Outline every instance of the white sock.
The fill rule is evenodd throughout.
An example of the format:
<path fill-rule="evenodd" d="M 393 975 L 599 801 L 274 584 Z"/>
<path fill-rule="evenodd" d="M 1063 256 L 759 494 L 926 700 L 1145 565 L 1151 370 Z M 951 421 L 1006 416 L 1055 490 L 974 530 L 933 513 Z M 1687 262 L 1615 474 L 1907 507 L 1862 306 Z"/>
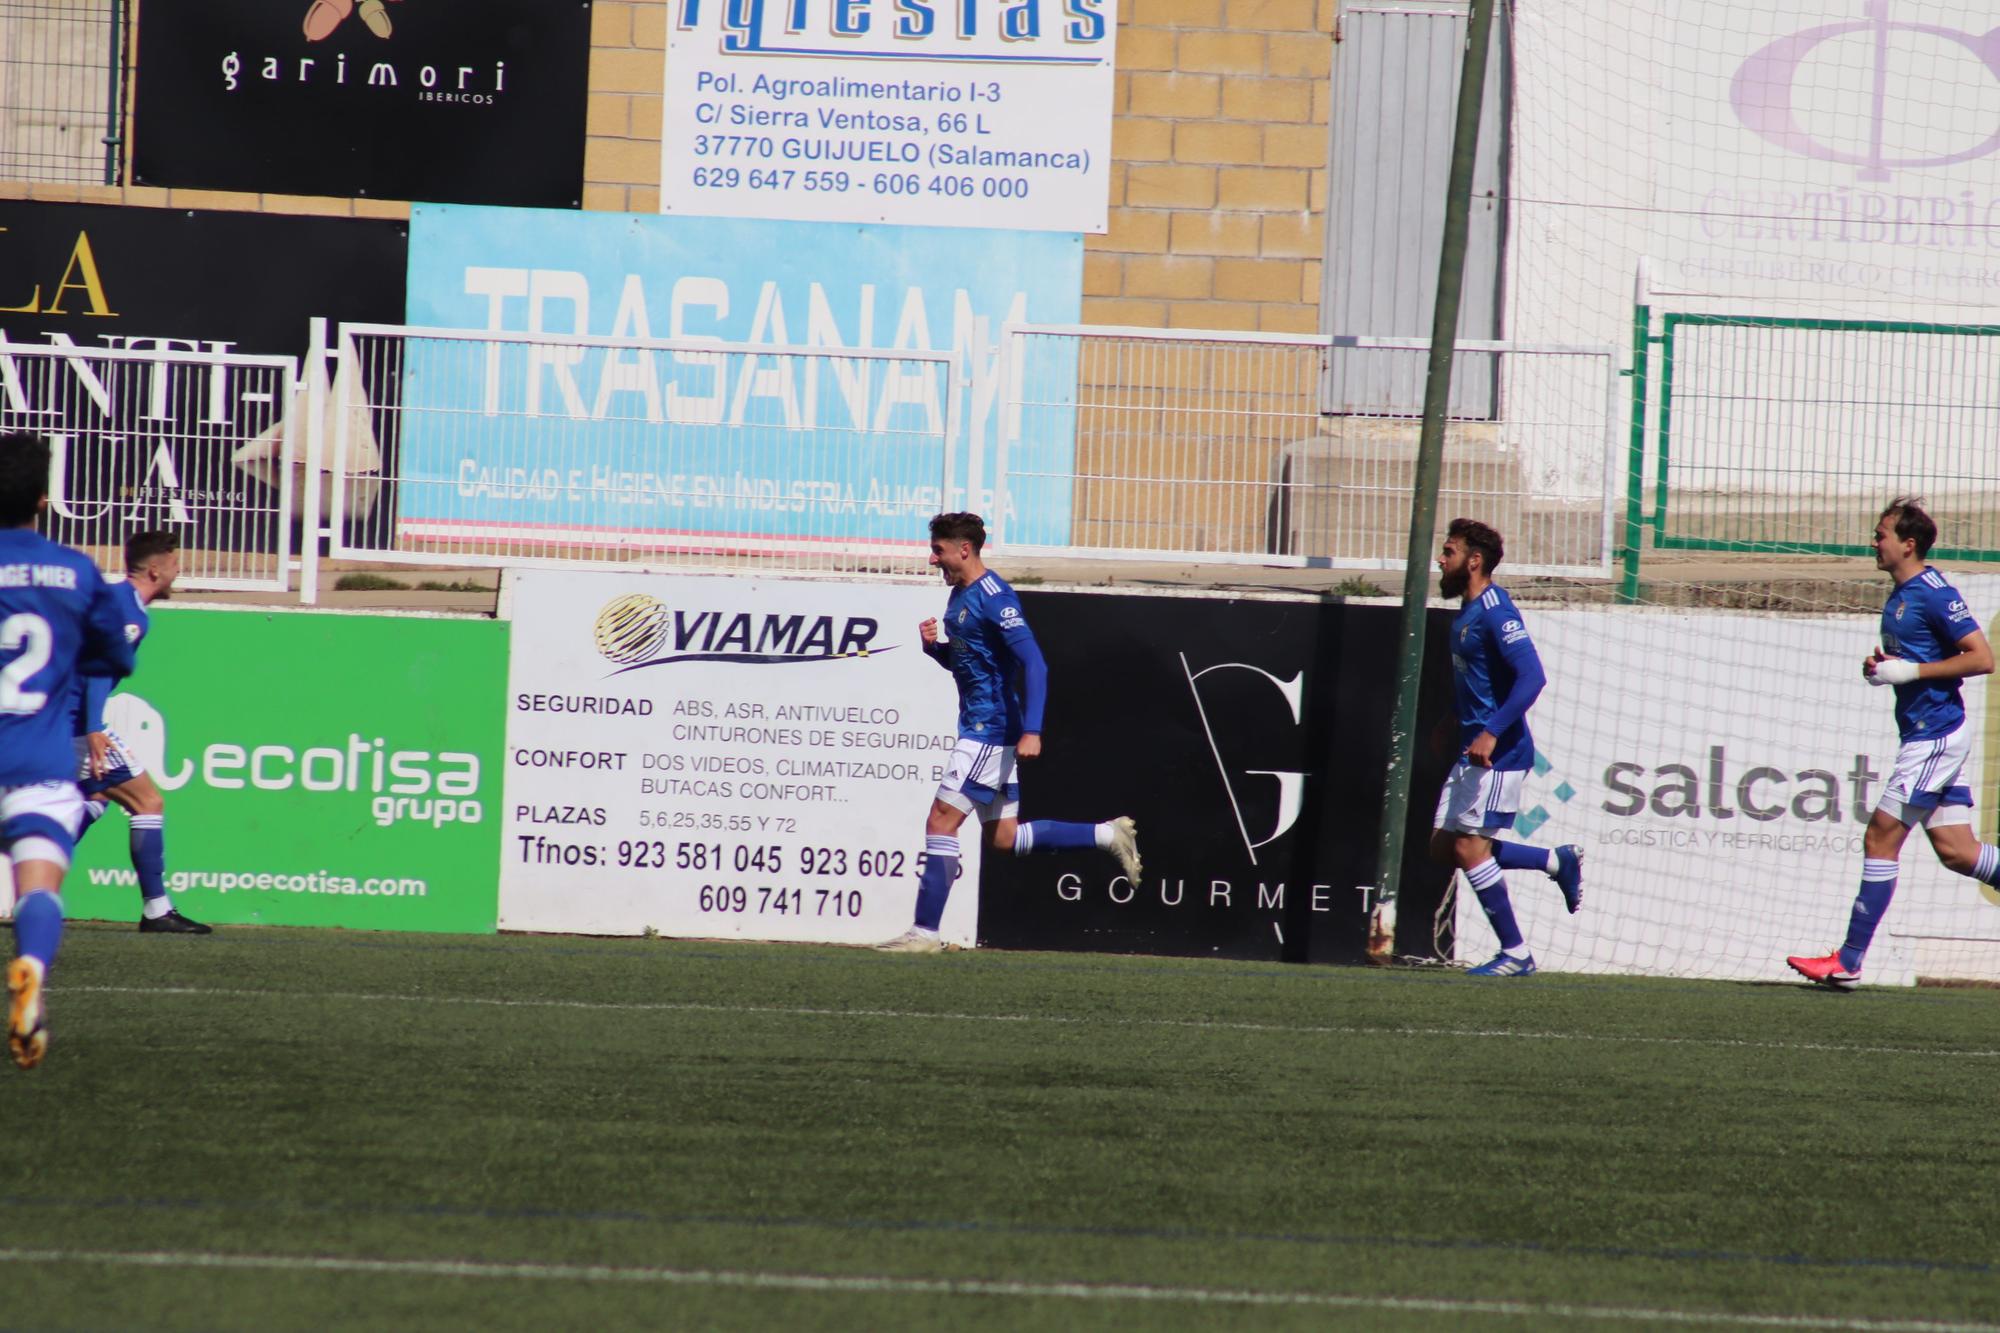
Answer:
<path fill-rule="evenodd" d="M 1560 866 L 1559 856 L 1555 849 L 1550 849 L 1547 855 L 1546 866 L 1546 873 L 1552 876 L 1558 873 Z"/>
<path fill-rule="evenodd" d="M 1114 831 L 1113 824 L 1108 821 L 1094 825 L 1095 846 L 1100 849 L 1110 849 L 1114 844 Z"/>
<path fill-rule="evenodd" d="M 1525 959 L 1531 957 L 1531 952 L 1525 943 L 1513 949 L 1502 949 L 1503 953 L 1510 957 Z"/>
<path fill-rule="evenodd" d="M 169 898 L 163 896 L 144 899 L 142 907 L 143 916 L 147 919 L 157 919 L 172 913 L 174 909 Z"/>

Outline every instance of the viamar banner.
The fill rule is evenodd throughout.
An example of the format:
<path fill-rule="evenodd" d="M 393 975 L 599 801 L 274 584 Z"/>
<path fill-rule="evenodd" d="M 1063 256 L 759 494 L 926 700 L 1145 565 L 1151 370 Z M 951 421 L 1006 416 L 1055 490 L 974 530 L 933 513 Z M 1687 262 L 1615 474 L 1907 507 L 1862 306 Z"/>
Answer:
<path fill-rule="evenodd" d="M 918 625 L 944 608 L 944 588 L 523 570 L 508 577 L 515 629 L 509 694 L 500 925 L 523 930 L 866 943 L 898 937 L 911 925 L 924 851 L 924 821 L 956 737 L 956 697 L 951 675 L 921 652 Z M 961 878 L 941 924 L 948 942 L 973 943 L 979 864 L 976 829 L 961 836 Z"/>
<path fill-rule="evenodd" d="M 420 340 L 404 361 L 397 513 L 405 534 L 422 539 L 744 546 L 743 538 L 923 545 L 927 516 L 944 508 L 992 512 L 1001 448 L 1014 471 L 1067 475 L 1074 466 L 1074 410 L 1039 413 L 1036 439 L 1006 440 L 1000 335 L 1007 322 L 1072 323 L 1080 318 L 1082 246 L 1076 235 L 418 206 L 412 211 L 409 324 L 529 336 L 522 342 Z M 1031 544 L 1069 541 L 1067 492 L 1058 502 L 1006 518 L 1009 538 Z M 796 351 L 911 351 L 936 354 L 947 361 L 801 357 Z M 628 345 L 533 342 L 534 336 L 596 335 Z"/>
<path fill-rule="evenodd" d="M 166 798 L 168 881 L 176 906 L 203 921 L 394 930 L 492 931 L 496 920 L 501 736 L 509 627 L 491 621 L 161 608 L 141 653 L 139 669 L 107 705 L 107 724 L 136 750 Z M 137 921 L 141 898 L 128 856 L 126 818 L 115 811 L 84 837 L 63 894 L 72 917 Z M 264 683 L 244 689 L 246 672 Z"/>

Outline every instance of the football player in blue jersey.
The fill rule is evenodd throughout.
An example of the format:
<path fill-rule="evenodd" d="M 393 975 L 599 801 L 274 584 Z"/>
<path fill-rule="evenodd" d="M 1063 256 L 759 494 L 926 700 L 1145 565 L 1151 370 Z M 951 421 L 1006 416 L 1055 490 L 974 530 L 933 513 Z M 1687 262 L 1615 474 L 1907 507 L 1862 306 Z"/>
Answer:
<path fill-rule="evenodd" d="M 1126 878 L 1136 886 L 1142 872 L 1133 819 L 1121 816 L 1098 824 L 1038 820 L 1020 823 L 1016 761 L 1040 756 L 1048 670 L 1013 589 L 982 563 L 985 526 L 976 513 L 945 513 L 931 519 L 931 562 L 951 588 L 943 623 L 926 619 L 919 628 L 925 652 L 954 675 L 960 700 L 956 745 L 926 822 L 926 847 L 913 926 L 906 934 L 878 947 L 886 951 L 932 953 L 940 951 L 939 926 L 959 863 L 958 829 L 968 815 L 979 816 L 988 849 L 1017 855 L 1096 847 L 1116 857 Z"/>
<path fill-rule="evenodd" d="M 1452 520 L 1438 561 L 1442 594 L 1462 599 L 1451 629 L 1455 715 L 1441 720 L 1437 740 L 1445 743 L 1455 723 L 1458 756 L 1444 783 L 1434 821 L 1431 857 L 1464 871 L 1501 945 L 1501 953 L 1467 973 L 1478 976 L 1528 976 L 1537 969 L 1516 922 L 1504 874 L 1509 869 L 1532 869 L 1548 874 L 1560 889 L 1569 912 L 1576 913 L 1582 902 L 1581 848 L 1571 844 L 1551 850 L 1503 840 L 1496 835 L 1513 827 L 1525 775 L 1532 766 L 1536 749 L 1525 718 L 1547 679 L 1520 613 L 1507 592 L 1491 580 L 1505 553 L 1499 532 L 1473 519 Z"/>
<path fill-rule="evenodd" d="M 1994 671 L 1994 652 L 1960 593 L 1925 560 L 1937 537 L 1937 526 L 1913 496 L 1894 500 L 1880 515 L 1872 536 L 1877 565 L 1895 584 L 1880 617 L 1880 645 L 1862 664 L 1862 676 L 1872 685 L 1893 687 L 1900 744 L 1892 775 L 1864 833 L 1862 874 L 1844 945 L 1825 957 L 1789 956 L 1788 965 L 1811 981 L 1835 989 L 1851 989 L 1859 982 L 1864 956 L 1896 890 L 1900 852 L 1912 825 L 1923 824 L 1936 855 L 1947 868 L 1990 885 L 2000 885 L 2000 848 L 1980 843 L 1972 830 L 1972 793 L 1959 779 L 1973 742 L 1961 698 L 1961 681 Z"/>
<path fill-rule="evenodd" d="M 142 894 L 141 932 L 208 934 L 212 929 L 179 913 L 169 899 L 165 879 L 163 795 L 134 752 L 105 724 L 104 709 L 114 681 L 101 675 L 80 672 L 74 723 L 79 785 L 85 798 L 82 832 L 87 832 L 115 801 L 130 816 L 129 849 Z M 126 637 L 136 649 L 150 628 L 149 605 L 169 597 L 180 567 L 177 535 L 164 529 L 135 532 L 125 546 L 126 578 L 108 583 L 123 612 Z"/>
<path fill-rule="evenodd" d="M 115 679 L 130 673 L 134 659 L 119 606 L 92 560 L 41 535 L 34 526 L 46 502 L 51 460 L 48 442 L 29 433 L 0 435 L 0 844 L 12 862 L 16 899 L 14 918 L 16 955 L 7 965 L 9 1048 L 15 1063 L 26 1070 L 42 1063 L 48 1044 L 44 983 L 59 946 L 63 919 L 60 891 L 76 838 L 83 800 L 73 780 L 75 761 L 71 741 L 71 710 L 77 672 L 83 668 Z"/>

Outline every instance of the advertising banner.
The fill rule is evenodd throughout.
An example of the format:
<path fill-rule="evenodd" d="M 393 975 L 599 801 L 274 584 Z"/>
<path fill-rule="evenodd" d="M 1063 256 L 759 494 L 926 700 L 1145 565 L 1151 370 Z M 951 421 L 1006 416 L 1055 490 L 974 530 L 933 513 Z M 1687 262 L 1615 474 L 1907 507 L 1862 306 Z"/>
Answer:
<path fill-rule="evenodd" d="M 259 379 L 222 367 L 171 362 L 168 353 L 304 356 L 313 316 L 336 321 L 396 321 L 404 311 L 408 232 L 403 222 L 0 200 L 0 428 L 35 430 L 58 447 L 50 497 L 68 541 L 118 544 L 140 527 L 172 526 L 191 548 L 276 551 L 279 537 L 275 516 L 285 401 L 282 384 L 268 371 Z M 115 371 L 92 351 L 138 353 Z M 64 357 L 9 354 L 9 346 L 71 351 Z"/>
<path fill-rule="evenodd" d="M 491 931 L 495 925 L 502 713 L 509 627 L 493 621 L 158 608 L 137 671 L 107 705 L 107 722 L 139 755 L 165 797 L 168 884 L 176 907 L 202 921 L 426 931 Z M 137 921 L 141 895 L 128 857 L 126 818 L 115 810 L 83 838 L 63 893 L 71 917 Z"/>
<path fill-rule="evenodd" d="M 1398 609 L 1315 602 L 1025 591 L 1023 606 L 1050 666 L 1050 699 L 1042 758 L 1022 767 L 1022 818 L 1096 821 L 1127 813 L 1137 819 L 1144 883 L 1133 885 L 1100 853 L 990 858 L 983 875 L 979 932 L 983 943 L 1003 947 L 1354 963 L 1365 956 L 1396 672 Z M 1445 762 L 1419 752 L 1399 909 L 1399 952 L 1429 953 L 1431 921 L 1449 876 L 1425 860 L 1430 818 Z M 1439 613 L 1434 613 L 1424 677 L 1424 728 L 1450 704 L 1450 667 Z"/>
<path fill-rule="evenodd" d="M 727 4 L 672 0 L 665 77 L 661 211 L 686 214 L 1104 233 L 1106 229 L 1117 0 L 1066 0 L 1062 3 L 900 0 L 893 6 L 839 0 Z"/>
<path fill-rule="evenodd" d="M 515 634 L 508 697 L 500 924 L 505 929 L 867 943 L 900 936 L 912 923 L 928 810 L 955 738 L 956 698 L 951 676 L 921 651 L 917 625 L 943 610 L 943 587 L 531 571 L 508 575 Z M 942 922 L 947 943 L 973 943 L 979 864 L 976 830 L 969 824 L 961 835 L 961 878 Z"/>
<path fill-rule="evenodd" d="M 1002 426 L 999 336 L 1007 321 L 1073 321 L 1081 316 L 1081 238 L 1057 235 L 435 207 L 413 209 L 408 323 L 430 327 L 843 349 L 917 350 L 950 354 L 950 367 L 914 362 L 853 363 L 831 378 L 780 357 L 512 344 L 426 350 L 428 373 L 406 377 L 398 517 L 405 533 L 438 540 L 474 532 L 484 539 L 629 538 L 649 530 L 686 539 L 750 535 L 920 543 L 909 516 L 965 507 L 989 513 Z M 1075 433 L 1054 413 L 1055 430 L 1008 445 L 1016 471 L 1069 473 Z M 1067 497 L 1008 520 L 1011 540 L 1057 543 L 1069 540 Z M 939 447 L 890 449 L 895 433 L 948 442 L 955 493 L 945 497 Z M 506 418 L 506 432 L 467 430 L 464 423 Z M 949 377 L 963 384 L 954 435 Z"/>
<path fill-rule="evenodd" d="M 134 182 L 142 185 L 349 197 L 446 200 L 564 208 L 581 206 L 591 6 L 520 0 L 455 0 L 389 5 L 380 0 L 214 0 L 154 0 L 138 27 L 132 165 Z"/>
<path fill-rule="evenodd" d="M 1629 338 L 1635 268 L 1646 259 L 1652 299 L 1664 308 L 1680 295 L 1714 298 L 1744 314 L 1988 323 L 2000 297 L 2000 138 L 1992 115 L 2000 89 L 1991 6 L 1856 0 L 1773 0 L 1753 6 L 1715 0 L 1604 6 L 1593 0 L 1547 0 L 1512 15 L 1519 78 L 1513 81 L 1510 268 L 1519 273 L 1583 275 L 1587 281 L 1508 282 L 1511 337 L 1599 343 Z"/>
<path fill-rule="evenodd" d="M 1794 981 L 1786 956 L 1823 953 L 1843 940 L 1861 869 L 1864 829 L 1894 771 L 1899 741 L 1890 693 L 1866 686 L 1858 667 L 1878 638 L 1875 617 L 1529 608 L 1523 612 L 1551 679 L 1530 717 L 1541 758 L 1523 797 L 1523 834 L 1540 844 L 1578 843 L 1586 849 L 1585 911 L 1571 918 L 1549 893 L 1515 891 L 1516 914 L 1543 968 Z M 1919 829 L 1903 847 L 1896 895 L 1867 959 L 1869 983 L 1907 984 L 1919 976 L 2000 978 L 2000 895 L 1942 867 Z M 1975 743 L 1961 780 L 1972 790 L 1981 836 L 1993 836 L 1987 682 L 1973 681 L 1963 691 Z M 1456 916 L 1461 959 L 1484 960 L 1497 945 L 1475 901 L 1461 893 Z M 1953 578 L 1989 634 L 2000 603 L 2000 579 Z"/>

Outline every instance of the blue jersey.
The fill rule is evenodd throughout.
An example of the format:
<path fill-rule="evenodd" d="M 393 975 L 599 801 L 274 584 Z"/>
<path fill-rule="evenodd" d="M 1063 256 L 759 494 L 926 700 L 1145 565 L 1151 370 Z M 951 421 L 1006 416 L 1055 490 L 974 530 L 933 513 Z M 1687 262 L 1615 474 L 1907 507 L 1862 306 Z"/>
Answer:
<path fill-rule="evenodd" d="M 953 589 L 948 600 L 942 628 L 949 641 L 929 651 L 954 674 L 959 694 L 959 736 L 990 743 L 1014 745 L 1025 732 L 1040 733 L 1045 699 L 1046 666 L 1014 590 L 990 570 L 966 586 Z"/>
<path fill-rule="evenodd" d="M 1958 654 L 1957 642 L 1981 629 L 1959 592 L 1935 569 L 1929 566 L 1894 589 L 1885 604 L 1879 629 L 1883 653 L 1917 663 L 1940 661 Z M 1960 679 L 1935 680 L 1924 679 L 1895 686 L 1895 715 L 1902 741 L 1949 734 L 1964 722 Z"/>
<path fill-rule="evenodd" d="M 78 671 L 86 669 L 116 678 L 129 674 L 133 661 L 133 647 L 126 641 L 121 608 L 94 562 L 81 553 L 48 540 L 31 529 L 0 529 L 0 788 L 74 778 L 77 766 L 71 741 Z"/>
<path fill-rule="evenodd" d="M 80 671 L 74 696 L 73 723 L 74 735 L 81 736 L 106 730 L 102 710 L 118 678 L 98 672 Z M 128 579 L 107 580 L 106 584 L 119 609 L 125 640 L 136 650 L 149 629 L 149 614 Z"/>
<path fill-rule="evenodd" d="M 1504 772 L 1531 769 L 1535 746 L 1524 716 L 1546 680 L 1541 663 L 1517 608 L 1505 589 L 1492 585 L 1462 608 L 1452 623 L 1451 643 L 1456 711 L 1461 751 L 1486 730 L 1497 737 L 1491 767 Z"/>

